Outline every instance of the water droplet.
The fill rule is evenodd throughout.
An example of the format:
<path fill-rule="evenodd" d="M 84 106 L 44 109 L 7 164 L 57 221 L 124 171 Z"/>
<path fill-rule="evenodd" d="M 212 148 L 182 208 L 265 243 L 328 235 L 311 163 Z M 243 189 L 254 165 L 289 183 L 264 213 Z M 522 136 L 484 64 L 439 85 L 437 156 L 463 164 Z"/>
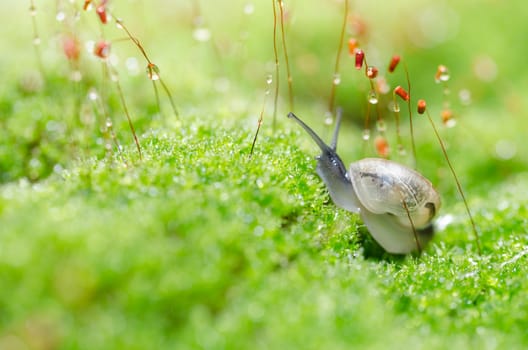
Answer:
<path fill-rule="evenodd" d="M 471 93 L 469 90 L 465 89 L 464 89 L 459 92 L 459 97 L 461 104 L 466 106 L 471 104 L 472 100 L 471 99 Z"/>
<path fill-rule="evenodd" d="M 91 88 L 88 94 L 88 98 L 92 101 L 93 101 L 97 100 L 98 96 L 97 92 L 96 90 L 92 88 L 92 90 Z"/>
<path fill-rule="evenodd" d="M 373 79 L 377 77 L 378 73 L 378 69 L 377 68 L 373 66 L 369 66 L 367 69 L 367 70 L 366 74 L 369 79 Z"/>
<path fill-rule="evenodd" d="M 158 67 L 154 64 L 150 63 L 151 64 L 148 64 L 146 69 L 147 71 L 147 76 L 150 80 L 155 81 L 159 80 L 160 78 L 159 74 L 160 72 Z"/>
<path fill-rule="evenodd" d="M 116 54 L 112 54 L 108 57 L 109 61 L 109 62 L 112 66 L 117 67 L 119 64 L 119 58 Z M 110 50 L 110 46 L 109 45 L 107 49 L 108 51 Z"/>
<path fill-rule="evenodd" d="M 452 118 L 454 119 L 450 119 L 444 122 L 444 125 L 448 128 L 450 128 L 455 127 L 457 122 L 456 119 Z"/>
<path fill-rule="evenodd" d="M 70 75 L 70 79 L 75 82 L 78 82 L 82 80 L 82 75 L 81 71 L 77 70 L 73 70 Z"/>
<path fill-rule="evenodd" d="M 122 20 L 118 18 L 117 20 L 116 18 L 116 28 L 121 29 L 123 29 Z"/>
<path fill-rule="evenodd" d="M 138 75 L 140 71 L 139 66 L 138 60 L 134 57 L 128 57 L 125 61 L 125 65 L 127 69 L 129 74 L 133 76 Z"/>
<path fill-rule="evenodd" d="M 368 95 L 368 101 L 369 103 L 374 105 L 378 103 L 378 97 L 377 93 L 373 90 L 370 90 L 370 91 Z"/>
<path fill-rule="evenodd" d="M 362 133 L 362 138 L 364 141 L 368 141 L 370 138 L 370 129 L 364 129 Z"/>
<path fill-rule="evenodd" d="M 396 113 L 399 113 L 400 111 L 400 106 L 397 102 L 393 102 L 392 105 L 392 111 Z"/>
<path fill-rule="evenodd" d="M 331 112 L 327 111 L 325 114 L 325 118 L 324 121 L 325 125 L 332 125 L 333 121 L 333 116 Z"/>
<path fill-rule="evenodd" d="M 398 144 L 398 153 L 400 156 L 404 156 L 406 155 L 406 151 L 403 145 L 401 144 L 402 143 Z"/>
<path fill-rule="evenodd" d="M 33 40 L 33 44 L 37 46 L 41 44 L 41 40 L 39 36 L 35 36 Z"/>
<path fill-rule="evenodd" d="M 209 29 L 205 28 L 196 28 L 193 33 L 193 37 L 196 41 L 203 42 L 209 41 L 211 36 Z"/>
<path fill-rule="evenodd" d="M 213 85 L 216 91 L 220 93 L 226 93 L 230 88 L 230 81 L 229 79 L 224 77 L 219 77 L 221 78 L 217 78 L 214 82 Z"/>
<path fill-rule="evenodd" d="M 498 157 L 503 160 L 508 160 L 512 158 L 516 155 L 517 151 L 517 147 L 516 146 L 512 141 L 506 140 L 499 140 L 495 145 L 495 152 Z"/>
<path fill-rule="evenodd" d="M 443 65 L 439 65 L 437 71 L 435 75 L 435 82 L 438 83 L 444 82 L 448 81 L 450 77 L 449 72 L 447 67 Z"/>
<path fill-rule="evenodd" d="M 378 119 L 376 123 L 376 127 L 379 132 L 384 132 L 386 129 L 386 124 L 384 120 L 382 119 Z"/>
<path fill-rule="evenodd" d="M 253 14 L 254 10 L 254 4 L 250 3 L 247 3 L 244 7 L 244 14 L 249 15 Z"/>
<path fill-rule="evenodd" d="M 62 11 L 59 11 L 60 12 L 57 12 L 56 16 L 56 20 L 59 22 L 65 21 L 63 20 L 66 18 L 66 14 Z"/>
<path fill-rule="evenodd" d="M 489 56 L 483 55 L 485 56 L 480 56 L 476 58 L 473 67 L 473 71 L 477 79 L 486 82 L 491 82 L 497 78 L 498 72 L 498 67 L 494 59 Z"/>
<path fill-rule="evenodd" d="M 449 109 L 444 109 L 441 113 L 441 118 L 444 125 L 449 128 L 454 127 L 456 124 L 456 120 L 454 117 L 453 112 Z"/>
<path fill-rule="evenodd" d="M 272 76 L 271 74 L 267 76 L 266 79 L 266 83 L 267 85 L 271 85 L 272 81 L 273 82 Z"/>
<path fill-rule="evenodd" d="M 333 84 L 335 85 L 339 85 L 341 83 L 341 79 L 340 74 L 336 73 L 337 74 L 334 74 L 333 80 Z"/>
<path fill-rule="evenodd" d="M 37 11 L 35 5 L 34 7 L 33 5 L 29 7 L 29 10 L 30 16 L 35 16 L 37 15 Z"/>
<path fill-rule="evenodd" d="M 377 81 L 376 79 L 377 90 L 382 94 L 387 94 L 390 90 L 390 86 L 387 81 L 384 77 L 378 77 Z"/>
<path fill-rule="evenodd" d="M 106 124 L 105 124 L 107 128 L 112 128 L 113 125 L 111 120 L 109 119 L 107 119 L 106 122 Z"/>
<path fill-rule="evenodd" d="M 435 224 L 440 232 L 444 230 L 447 226 L 454 222 L 454 216 L 450 214 L 446 214 L 437 218 Z"/>

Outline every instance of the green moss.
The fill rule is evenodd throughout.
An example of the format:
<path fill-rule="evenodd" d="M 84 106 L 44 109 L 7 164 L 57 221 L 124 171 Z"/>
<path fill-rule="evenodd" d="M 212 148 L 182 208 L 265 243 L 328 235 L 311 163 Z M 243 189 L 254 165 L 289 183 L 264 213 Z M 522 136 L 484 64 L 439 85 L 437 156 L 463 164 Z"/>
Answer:
<path fill-rule="evenodd" d="M 143 77 L 128 76 L 119 65 L 122 86 L 142 145 L 143 159 L 139 159 L 117 94 L 108 82 L 107 108 L 122 151 L 117 152 L 104 120 L 86 98 L 91 88 L 100 86 L 99 63 L 83 57 L 84 80 L 77 85 L 69 81 L 62 55 L 44 44 L 45 75 L 39 75 L 30 63 L 31 24 L 21 3 L 13 1 L 13 12 L 27 19 L 26 28 L 0 44 L 13 53 L 0 58 L 4 78 L 0 98 L 0 348 L 60 349 L 255 348 L 371 349 L 524 348 L 528 345 L 527 322 L 528 197 L 527 160 L 522 131 L 527 128 L 522 71 L 512 77 L 502 74 L 501 68 L 524 57 L 521 47 L 508 46 L 511 56 L 491 44 L 489 50 L 501 67 L 495 83 L 476 82 L 469 64 L 481 51 L 468 43 L 503 30 L 520 31 L 520 14 L 511 21 L 516 27 L 500 29 L 474 24 L 507 11 L 500 3 L 487 9 L 452 3 L 460 18 L 460 37 L 437 47 L 418 49 L 390 28 L 392 24 L 404 28 L 412 13 L 421 9 L 417 2 L 404 2 L 401 8 L 384 7 L 375 13 L 388 21 L 377 21 L 367 2 L 356 5 L 373 32 L 372 42 L 384 56 L 403 49 L 409 58 L 413 89 L 434 96 L 429 106 L 435 116 L 441 107 L 441 91 L 430 79 L 439 62 L 450 65 L 454 92 L 463 87 L 475 92 L 473 104 L 467 108 L 452 102 L 460 117 L 457 128 L 441 130 L 465 190 L 480 232 L 483 256 L 477 255 L 471 228 L 446 164 L 425 120 L 416 118 L 418 167 L 442 193 L 441 221 L 448 222 L 421 256 L 395 257 L 382 252 L 357 216 L 334 207 L 315 171 L 316 148 L 296 124 L 286 119 L 286 83 L 283 75 L 276 131 L 271 129 L 271 97 L 267 100 L 264 123 L 252 158 L 249 152 L 262 102 L 264 83 L 272 57 L 270 7 L 256 2 L 253 17 L 244 17 L 242 0 L 228 3 L 238 21 L 215 15 L 227 5 L 219 2 L 202 8 L 216 44 L 192 42 L 188 7 L 173 3 L 176 20 L 163 11 L 149 12 L 115 2 L 115 10 L 144 42 L 173 92 L 182 115 L 175 119 L 163 94 L 160 114 L 150 83 Z M 295 75 L 296 111 L 324 136 L 330 134 L 321 121 L 330 86 L 341 7 L 332 5 L 322 16 L 319 2 L 293 5 L 299 22 L 289 23 L 290 53 Z M 338 151 L 347 164 L 369 153 L 361 143 L 357 119 L 364 118 L 363 87 L 349 61 L 344 61 L 337 101 L 345 107 L 345 122 Z M 55 38 L 56 24 L 45 5 L 37 17 L 44 38 Z M 495 150 L 500 139 L 518 148 L 512 159 L 501 159 Z M 114 44 L 117 53 L 141 58 L 131 45 Z M 100 34 L 82 20 L 82 40 Z M 12 23 L 16 16 L 0 14 L 3 23 Z M 393 139 L 394 125 L 389 122 L 388 136 Z M 404 143 L 409 146 L 407 128 L 403 128 Z"/>

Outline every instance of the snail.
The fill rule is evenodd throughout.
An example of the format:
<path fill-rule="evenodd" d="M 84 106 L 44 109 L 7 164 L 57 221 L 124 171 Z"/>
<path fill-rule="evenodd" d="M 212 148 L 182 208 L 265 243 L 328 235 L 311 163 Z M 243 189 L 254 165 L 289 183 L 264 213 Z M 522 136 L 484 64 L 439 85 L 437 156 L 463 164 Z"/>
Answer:
<path fill-rule="evenodd" d="M 288 117 L 294 119 L 312 138 L 322 151 L 321 155 L 316 157 L 317 162 L 316 171 L 325 184 L 335 205 L 350 212 L 358 213 L 374 239 L 388 252 L 394 254 L 406 254 L 416 250 L 421 251 L 426 244 L 430 241 L 434 233 L 433 220 L 440 206 L 440 196 L 433 187 L 430 181 L 418 172 L 394 161 L 381 158 L 367 158 L 351 163 L 348 172 L 343 162 L 336 152 L 338 136 L 342 115 L 338 113 L 332 143 L 328 146 L 312 129 L 290 111 Z"/>

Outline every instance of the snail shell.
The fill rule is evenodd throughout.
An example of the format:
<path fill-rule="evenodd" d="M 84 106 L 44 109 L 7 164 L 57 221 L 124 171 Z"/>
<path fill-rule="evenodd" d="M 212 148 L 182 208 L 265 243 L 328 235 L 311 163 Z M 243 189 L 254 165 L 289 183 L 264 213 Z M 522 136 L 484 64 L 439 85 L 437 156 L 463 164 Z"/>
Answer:
<path fill-rule="evenodd" d="M 430 224 L 440 206 L 440 197 L 433 187 L 430 181 L 414 170 L 395 162 L 379 158 L 366 158 L 350 164 L 350 178 L 355 192 L 359 200 L 365 209 L 375 214 L 391 214 L 397 217 L 403 226 L 410 227 L 409 215 L 412 220 L 412 224 L 417 230 Z"/>

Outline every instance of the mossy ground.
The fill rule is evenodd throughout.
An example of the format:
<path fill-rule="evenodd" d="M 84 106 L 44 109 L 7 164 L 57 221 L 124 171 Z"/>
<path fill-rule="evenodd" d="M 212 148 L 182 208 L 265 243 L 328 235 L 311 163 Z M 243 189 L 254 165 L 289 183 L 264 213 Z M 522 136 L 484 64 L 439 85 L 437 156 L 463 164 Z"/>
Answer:
<path fill-rule="evenodd" d="M 115 1 L 113 10 L 123 14 L 156 57 L 181 110 L 179 118 L 170 115 L 167 102 L 159 115 L 149 81 L 124 76 L 122 82 L 140 137 L 144 157 L 140 161 L 116 96 L 109 103 L 123 152 L 107 151 L 99 120 L 78 118 L 79 99 L 87 103 L 67 77 L 67 66 L 60 66 L 60 49 L 45 51 L 46 70 L 40 87 L 33 60 L 29 18 L 16 36 L 7 36 L 2 45 L 14 49 L 12 56 L 2 58 L 4 80 L 0 100 L 0 348 L 12 349 L 295 348 L 435 348 L 524 349 L 528 344 L 527 262 L 528 246 L 527 154 L 521 147 L 526 123 L 526 99 L 518 91 L 526 82 L 524 70 L 510 78 L 507 63 L 516 64 L 516 54 L 509 60 L 492 49 L 460 40 L 477 33 L 465 30 L 474 24 L 475 8 L 451 4 L 459 16 L 460 34 L 446 44 L 419 50 L 408 44 L 409 65 L 416 73 L 416 89 L 438 97 L 426 74 L 439 63 L 451 63 L 453 82 L 474 92 L 473 104 L 460 110 L 463 117 L 455 129 L 442 131 L 463 184 L 481 234 L 482 256 L 477 255 L 468 220 L 430 129 L 423 119 L 418 121 L 418 167 L 433 181 L 443 195 L 442 219 L 449 222 L 421 256 L 396 257 L 383 254 L 357 216 L 335 208 L 315 172 L 316 146 L 285 116 L 287 99 L 283 88 L 277 130 L 272 130 L 269 102 L 264 126 L 251 159 L 248 155 L 262 101 L 267 62 L 272 60 L 269 25 L 271 10 L 259 3 L 249 21 L 242 13 L 243 2 L 232 3 L 238 21 L 218 20 L 206 6 L 203 10 L 219 46 L 223 64 L 219 65 L 211 47 L 191 42 L 189 21 L 175 24 L 168 20 L 169 12 L 145 12 L 142 17 L 125 2 Z M 310 2 L 304 13 L 296 2 L 291 4 L 299 21 L 314 23 L 314 30 L 305 34 L 295 22 L 291 26 L 293 63 L 302 61 L 295 52 L 317 52 L 321 68 L 308 78 L 297 68 L 297 109 L 323 136 L 331 133 L 316 119 L 326 102 L 327 85 L 319 86 L 313 81 L 330 81 L 335 45 L 323 44 L 337 38 L 338 3 L 317 22 L 318 3 Z M 499 60 L 499 74 L 494 83 L 478 82 L 462 73 L 476 55 L 485 53 Z M 361 156 L 360 129 L 352 120 L 357 113 L 349 111 L 338 149 L 347 164 Z M 85 60 L 88 80 L 80 85 L 81 92 L 98 85 L 97 62 Z M 478 11 L 481 20 L 490 20 L 506 10 L 498 3 Z M 498 141 L 518 147 L 511 160 L 496 155 Z M 346 105 L 354 83 L 344 79 L 337 99 Z M 53 32 L 55 24 L 42 18 L 54 11 L 43 9 L 40 17 L 43 34 Z M 175 18 L 185 19 L 186 4 L 171 4 Z M 241 50 L 238 35 L 246 29 L 251 38 Z M 17 1 L 13 11 L 24 18 L 25 11 Z M 409 1 L 399 12 L 411 11 L 417 5 Z M 452 46 L 460 48 L 460 58 L 452 59 Z M 513 16 L 511 32 L 522 21 Z M 493 39 L 493 27 L 481 29 Z M 374 33 L 379 29 L 366 12 Z"/>

